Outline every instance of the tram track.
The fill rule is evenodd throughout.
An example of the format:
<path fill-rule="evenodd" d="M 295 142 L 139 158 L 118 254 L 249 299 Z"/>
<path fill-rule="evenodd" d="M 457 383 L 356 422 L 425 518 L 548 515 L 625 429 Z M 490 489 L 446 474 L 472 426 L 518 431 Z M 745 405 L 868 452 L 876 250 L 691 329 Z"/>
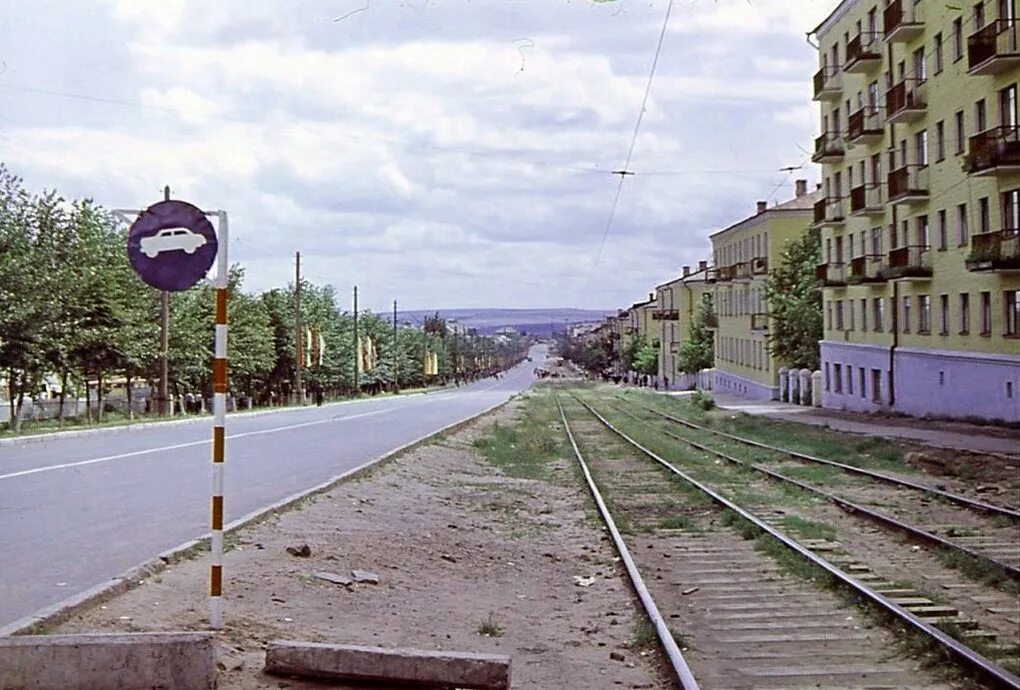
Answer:
<path fill-rule="evenodd" d="M 737 457 L 666 429 L 657 430 L 668 437 L 731 463 L 749 468 L 779 482 L 784 482 L 822 497 L 846 511 L 869 520 L 886 529 L 902 533 L 916 541 L 968 557 L 995 571 L 1007 581 L 1020 581 L 1020 543 L 1010 528 L 985 528 L 992 533 L 987 535 L 991 548 L 980 542 L 983 536 L 978 533 L 974 544 L 962 543 L 956 539 L 945 537 L 905 519 L 901 514 L 906 513 L 915 521 L 927 511 L 922 496 L 920 501 L 915 493 L 906 498 L 906 505 L 899 506 L 899 515 L 892 515 L 864 504 L 875 498 L 860 492 L 859 500 L 853 500 L 809 482 L 787 476 L 778 468 Z M 973 532 L 985 527 L 978 520 L 968 520 L 962 515 L 954 515 L 954 525 L 970 522 L 966 531 Z M 904 501 L 905 497 L 892 490 L 882 491 L 878 501 L 888 503 L 894 498 Z M 649 423 L 649 420 L 640 417 L 618 406 L 619 411 L 640 422 Z M 840 492 L 853 491 L 854 487 L 839 485 Z M 956 504 L 950 504 L 958 511 L 966 510 Z M 655 412 L 651 407 L 639 406 L 644 410 Z M 676 418 L 656 412 L 671 421 Z M 959 527 L 942 528 L 951 532 Z M 1014 544 L 1008 543 L 1009 537 L 1014 537 Z M 874 487 L 869 487 L 869 491 L 874 493 Z"/>
<path fill-rule="evenodd" d="M 856 594 L 859 598 L 935 644 L 946 654 L 968 669 L 968 673 L 981 679 L 988 687 L 1019 688 L 1020 683 L 1015 676 L 938 627 L 952 626 L 954 621 L 964 624 L 962 619 L 950 617 L 954 610 L 925 598 L 907 595 L 916 594 L 869 572 L 868 567 L 841 553 L 833 552 L 832 544 L 819 539 L 796 541 L 780 529 L 784 518 L 774 515 L 758 515 L 732 501 L 706 483 L 702 482 L 629 436 L 579 398 L 575 403 L 598 422 L 603 430 L 626 445 L 630 451 L 655 462 L 659 468 L 710 499 L 714 503 L 753 527 L 754 531 L 766 535 L 786 551 L 796 555 Z M 732 533 L 724 537 L 712 533 L 710 539 L 685 535 L 685 539 L 694 541 L 681 548 L 690 553 L 692 562 L 713 565 L 699 576 L 709 578 L 708 587 L 725 586 L 730 588 L 724 596 L 733 597 L 731 604 L 738 608 L 730 609 L 722 602 L 716 612 L 725 619 L 727 610 L 744 617 L 735 626 L 760 624 L 764 634 L 755 639 L 766 640 L 769 636 L 763 631 L 772 631 L 784 621 L 791 624 L 783 644 L 796 646 L 799 636 L 807 647 L 815 643 L 810 632 L 819 630 L 805 624 L 812 609 L 771 611 L 766 609 L 740 610 L 742 597 L 754 597 L 758 588 L 769 589 L 769 574 L 763 582 L 756 581 L 769 569 L 750 568 L 725 562 L 725 558 L 738 552 L 742 546 L 754 553 L 748 542 L 733 537 Z M 862 664 L 854 664 L 854 646 L 844 639 L 843 647 L 833 654 L 829 668 L 843 668 L 849 675 L 877 662 L 873 657 Z M 778 682 L 780 675 L 789 681 L 800 673 L 810 673 L 812 669 L 797 671 L 796 652 L 784 648 L 776 652 L 793 670 L 785 674 L 770 666 L 771 671 L 776 673 L 768 683 Z M 568 416 L 561 404 L 560 410 L 580 463 L 588 434 L 594 433 L 590 428 L 580 443 L 574 441 Z M 783 685 L 761 684 L 763 678 L 759 677 L 749 685 L 732 687 L 788 687 Z M 737 665 L 751 663 L 757 657 L 753 654 L 733 660 Z M 718 518 L 700 517 L 701 521 L 708 519 L 718 532 Z M 603 490 L 612 491 L 613 482 L 602 480 Z M 880 681 L 887 687 L 910 687 L 892 682 Z M 830 680 L 819 682 L 821 687 L 835 687 Z M 617 476 L 615 480 L 633 482 L 633 478 Z M 747 553 L 740 555 L 746 563 L 753 560 Z M 781 602 L 787 592 L 777 593 L 777 601 Z M 815 651 L 816 658 L 825 657 L 825 651 Z M 844 681 L 847 687 L 856 686 L 856 682 Z M 830 558 L 823 557 L 814 551 L 825 552 Z M 868 581 L 876 581 L 876 587 L 867 586 Z M 716 682 L 712 687 L 730 687 Z M 698 663 L 693 663 L 694 672 L 698 672 Z M 725 577 L 729 573 L 736 573 L 736 577 Z M 811 658 L 812 652 L 805 652 L 805 657 Z M 922 687 L 944 687 L 929 684 Z M 680 581 L 689 585 L 694 580 Z M 752 667 L 748 673 L 753 676 L 755 672 Z M 814 672 L 822 672 L 822 668 L 814 668 Z M 713 570 L 716 582 L 712 582 Z M 593 473 L 598 476 L 598 468 Z"/>

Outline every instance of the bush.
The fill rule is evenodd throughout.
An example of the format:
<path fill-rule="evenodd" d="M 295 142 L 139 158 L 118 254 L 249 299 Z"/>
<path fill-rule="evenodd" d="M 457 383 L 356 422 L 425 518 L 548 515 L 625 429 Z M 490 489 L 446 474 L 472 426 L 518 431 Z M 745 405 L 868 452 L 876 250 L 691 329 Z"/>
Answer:
<path fill-rule="evenodd" d="M 705 411 L 709 411 L 715 407 L 714 399 L 708 394 L 702 391 L 698 390 L 691 395 L 689 399 L 691 405 Z"/>

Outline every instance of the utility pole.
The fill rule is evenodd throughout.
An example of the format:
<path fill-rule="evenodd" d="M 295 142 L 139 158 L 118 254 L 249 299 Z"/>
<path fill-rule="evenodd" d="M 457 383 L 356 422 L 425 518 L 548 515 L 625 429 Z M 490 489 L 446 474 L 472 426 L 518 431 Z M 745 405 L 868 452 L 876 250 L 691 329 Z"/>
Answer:
<path fill-rule="evenodd" d="M 302 377 L 302 368 L 304 364 L 304 337 L 302 325 L 300 251 L 297 251 L 295 269 L 295 293 L 296 353 L 295 381 L 297 402 L 301 405 L 305 405 L 305 398 Z"/>
<path fill-rule="evenodd" d="M 168 291 L 164 290 L 161 293 L 161 307 L 160 374 L 157 392 L 157 414 L 164 416 L 173 411 L 168 403 L 168 389 L 169 385 L 168 362 L 170 300 Z M 169 202 L 171 190 L 168 184 L 164 188 L 164 200 Z"/>
<path fill-rule="evenodd" d="M 353 329 L 354 351 L 354 372 L 353 377 L 354 391 L 356 395 L 360 392 L 359 377 L 361 351 L 358 330 L 358 288 L 354 285 L 353 294 Z"/>
<path fill-rule="evenodd" d="M 397 314 L 397 300 L 393 300 L 393 383 L 394 393 L 399 393 L 399 354 L 398 337 Z"/>

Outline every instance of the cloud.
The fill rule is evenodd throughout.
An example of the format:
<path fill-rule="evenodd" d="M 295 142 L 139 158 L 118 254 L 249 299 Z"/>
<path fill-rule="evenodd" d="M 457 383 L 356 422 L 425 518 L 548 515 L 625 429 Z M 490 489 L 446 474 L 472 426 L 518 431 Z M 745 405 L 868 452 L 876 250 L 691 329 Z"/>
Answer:
<path fill-rule="evenodd" d="M 257 290 L 290 281 L 293 251 L 300 250 L 313 280 L 363 285 L 369 306 L 398 297 L 410 307 L 501 306 L 619 307 L 707 255 L 707 234 L 738 219 L 785 180 L 779 196 L 790 196 L 793 179 L 778 169 L 805 160 L 797 146 L 812 141 L 817 113 L 809 98 L 816 57 L 803 37 L 836 2 L 704 1 L 676 3 L 633 160 L 599 269 L 591 271 L 618 181 L 614 175 L 627 154 L 665 6 L 664 1 L 583 3 L 554 0 L 436 0 L 426 3 L 374 0 L 367 10 L 333 21 L 364 3 L 312 1 L 106 0 L 85 41 L 40 9 L 19 7 L 16 24 L 44 28 L 46 52 L 38 54 L 14 40 L 13 54 L 0 56 L 18 70 L 18 84 L 31 84 L 63 95 L 23 91 L 0 119 L 5 162 L 32 183 L 119 207 L 150 204 L 168 182 L 177 196 L 231 213 L 232 259 L 246 264 L 248 285 Z"/>

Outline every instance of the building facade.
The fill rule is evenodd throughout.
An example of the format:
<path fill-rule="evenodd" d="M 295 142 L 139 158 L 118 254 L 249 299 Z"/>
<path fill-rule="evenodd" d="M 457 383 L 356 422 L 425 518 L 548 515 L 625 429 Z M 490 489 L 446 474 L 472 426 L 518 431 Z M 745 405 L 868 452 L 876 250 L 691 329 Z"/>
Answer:
<path fill-rule="evenodd" d="M 663 386 L 674 388 L 681 386 L 682 373 L 679 368 L 677 355 L 680 345 L 689 338 L 692 324 L 697 315 L 702 296 L 710 287 L 713 271 L 707 267 L 707 261 L 701 261 L 696 271 L 692 271 L 690 266 L 683 266 L 682 275 L 656 287 L 656 312 L 652 314 L 658 325 L 660 347 L 659 355 L 658 379 Z"/>
<path fill-rule="evenodd" d="M 861 411 L 894 410 L 905 414 L 1020 421 L 1020 116 L 1017 93 L 1020 71 L 1016 0 L 991 0 L 953 4 L 924 0 L 845 0 L 814 32 L 819 45 L 820 68 L 814 79 L 814 97 L 821 107 L 821 129 L 812 159 L 823 166 L 821 197 L 813 208 L 814 225 L 821 229 L 823 258 L 817 273 L 823 287 L 825 333 L 821 347 L 825 407 Z"/>
<path fill-rule="evenodd" d="M 770 208 L 763 202 L 758 203 L 757 213 L 711 236 L 715 273 L 714 302 L 718 326 L 715 335 L 715 362 L 714 389 L 754 399 L 770 400 L 779 398 L 778 365 L 768 346 L 769 309 L 763 288 L 770 268 L 780 262 L 784 243 L 810 231 L 815 203 L 821 199 L 821 192 L 808 193 L 806 180 L 797 180 L 795 198 Z"/>

